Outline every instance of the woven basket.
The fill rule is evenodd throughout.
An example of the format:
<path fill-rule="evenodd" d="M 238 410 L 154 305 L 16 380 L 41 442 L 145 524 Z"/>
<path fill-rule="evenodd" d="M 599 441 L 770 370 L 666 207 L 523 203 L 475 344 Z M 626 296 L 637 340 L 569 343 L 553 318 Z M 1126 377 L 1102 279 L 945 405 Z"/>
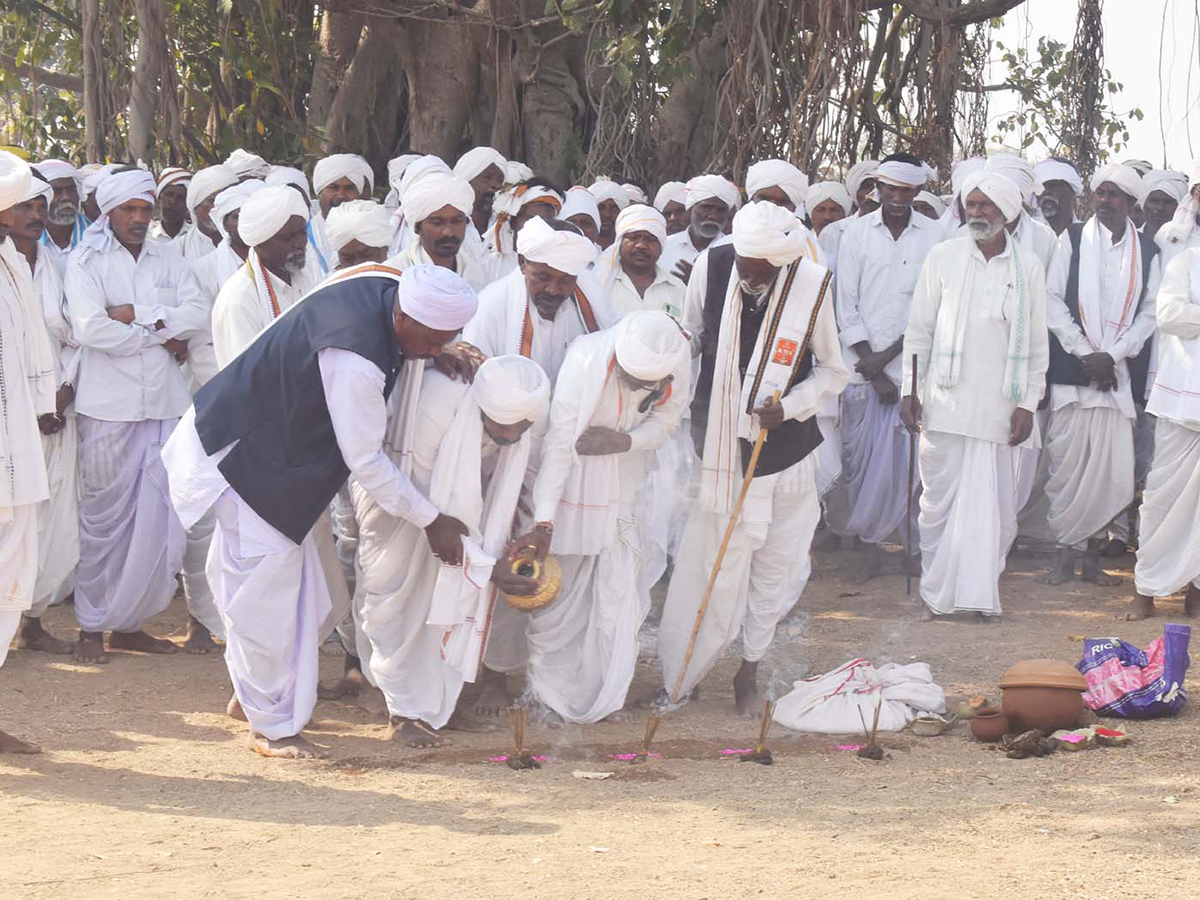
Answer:
<path fill-rule="evenodd" d="M 548 555 L 540 565 L 536 560 L 521 559 L 513 560 L 512 573 L 531 577 L 539 582 L 539 590 L 533 595 L 525 596 L 503 595 L 506 601 L 517 610 L 530 611 L 542 608 L 553 601 L 560 589 L 562 576 L 561 569 L 555 557 Z"/>

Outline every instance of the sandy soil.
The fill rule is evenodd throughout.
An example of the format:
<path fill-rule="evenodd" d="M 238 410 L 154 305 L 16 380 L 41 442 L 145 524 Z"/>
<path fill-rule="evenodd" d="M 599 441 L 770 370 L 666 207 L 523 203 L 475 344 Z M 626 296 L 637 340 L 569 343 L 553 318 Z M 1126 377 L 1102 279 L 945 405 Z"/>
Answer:
<path fill-rule="evenodd" d="M 889 759 L 876 764 L 832 748 L 837 739 L 773 734 L 774 768 L 721 759 L 720 749 L 748 746 L 757 727 L 732 716 L 731 659 L 708 678 L 703 697 L 664 721 L 656 747 L 663 757 L 635 768 L 607 756 L 637 749 L 646 713 L 634 710 L 626 722 L 548 731 L 531 727 L 531 746 L 552 758 L 540 771 L 517 773 L 488 759 L 507 750 L 507 733 L 456 736 L 452 749 L 413 751 L 390 745 L 382 718 L 348 704 L 321 702 L 310 734 L 331 752 L 329 762 L 264 761 L 248 750 L 243 727 L 222 715 L 230 689 L 220 657 L 114 655 L 108 667 L 88 667 L 34 653 L 13 651 L 0 676 L 0 724 L 44 746 L 42 757 L 0 757 L 0 896 L 6 899 L 167 897 L 442 898 L 662 898 L 795 897 L 978 898 L 1200 896 L 1200 770 L 1195 700 L 1178 719 L 1129 724 L 1133 746 L 1016 762 L 972 740 L 962 727 L 939 738 L 888 736 Z M 915 623 L 897 574 L 858 587 L 846 580 L 857 560 L 846 552 L 818 556 L 817 574 L 764 669 L 777 684 L 863 656 L 876 662 L 925 660 L 950 695 L 996 694 L 996 679 L 1014 661 L 1032 656 L 1078 660 L 1081 637 L 1116 634 L 1143 646 L 1161 631 L 1161 621 L 1118 625 L 1129 587 L 1049 589 L 1032 581 L 1039 560 L 1024 557 L 1002 583 L 1006 619 L 994 626 L 963 622 Z M 184 613 L 177 602 L 149 630 L 181 638 Z M 641 667 L 632 695 L 647 694 L 660 683 L 649 661 Z M 73 625 L 72 611 L 60 607 L 46 617 L 49 628 L 66 635 Z M 614 772 L 608 781 L 578 780 L 575 770 Z M 326 657 L 324 676 L 335 679 L 341 661 Z M 1176 601 L 1162 606 L 1171 618 L 1182 614 Z"/>

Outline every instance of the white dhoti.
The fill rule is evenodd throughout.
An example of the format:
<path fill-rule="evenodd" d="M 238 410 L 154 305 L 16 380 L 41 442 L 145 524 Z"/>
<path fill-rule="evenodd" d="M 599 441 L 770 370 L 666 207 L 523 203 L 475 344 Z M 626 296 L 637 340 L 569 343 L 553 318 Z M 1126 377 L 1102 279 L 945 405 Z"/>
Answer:
<path fill-rule="evenodd" d="M 216 521 L 215 512 L 211 509 L 186 531 L 186 544 L 182 565 L 181 577 L 188 613 L 214 635 L 223 640 L 225 636 L 224 627 L 206 572 L 206 565 Z"/>
<path fill-rule="evenodd" d="M 8 647 L 22 614 L 30 610 L 37 575 L 38 557 L 38 504 L 22 504 L 14 507 L 0 507 L 0 616 L 12 619 L 16 624 L 7 636 L 0 634 L 0 663 L 7 653 Z M 0 630 L 4 629 L 4 622 L 0 622 Z"/>
<path fill-rule="evenodd" d="M 319 645 L 322 627 L 332 610 L 327 582 L 313 532 L 329 524 L 323 517 L 299 546 L 264 521 L 231 489 L 224 490 L 214 506 L 217 520 L 206 571 L 226 630 L 225 660 L 236 695 L 253 731 L 275 741 L 299 733 L 311 718 L 317 695 Z"/>
<path fill-rule="evenodd" d="M 33 594 L 33 603 L 28 615 L 39 618 L 50 605 L 63 599 L 73 590 L 76 569 L 80 556 L 79 515 L 77 465 L 79 437 L 76 415 L 66 415 L 63 429 L 54 435 L 41 435 L 49 486 L 49 499 L 38 504 L 38 572 Z"/>
<path fill-rule="evenodd" d="M 651 605 L 640 549 L 642 534 L 638 524 L 625 515 L 618 518 L 615 542 L 596 555 L 558 555 L 562 571 L 562 587 L 558 596 L 546 607 L 528 614 L 527 636 L 529 648 L 528 680 L 532 694 L 568 721 L 585 724 L 597 722 L 623 708 L 634 673 L 638 654 L 638 634 Z"/>
<path fill-rule="evenodd" d="M 1139 407 L 1134 428 L 1134 474 L 1135 486 L 1144 485 L 1153 460 L 1155 448 L 1156 416 Z M 1130 511 L 1118 516 L 1111 525 L 1110 532 L 1111 537 L 1121 541 L 1128 545 L 1132 543 L 1134 511 Z"/>
<path fill-rule="evenodd" d="M 137 422 L 110 422 L 78 415 L 80 437 L 79 462 L 81 493 L 79 508 L 81 549 L 75 589 L 75 608 L 81 630 L 89 632 L 130 632 L 140 629 L 145 621 L 165 609 L 172 599 L 185 548 L 185 533 L 171 502 L 161 450 L 178 420 L 148 420 Z"/>
<path fill-rule="evenodd" d="M 1190 583 L 1200 587 L 1200 431 L 1184 427 L 1169 419 L 1159 418 L 1157 422 L 1153 463 L 1148 475 L 1141 508 L 1139 543 L 1135 573 L 1135 583 L 1138 594 L 1151 597 L 1163 597 L 1179 591 Z"/>
<path fill-rule="evenodd" d="M 1015 478 L 1021 449 L 993 442 L 959 435 L 927 431 L 922 434 L 919 452 L 919 467 L 923 487 L 920 504 L 922 571 L 920 587 L 922 601 L 936 614 L 970 611 L 1001 615 L 998 580 L 1004 570 L 1007 554 L 1017 533 Z"/>
<path fill-rule="evenodd" d="M 667 690 L 679 699 L 701 682 L 741 631 L 744 660 L 758 662 L 771 646 L 777 626 L 799 600 L 811 573 L 811 541 L 821 514 L 815 480 L 816 463 L 812 454 L 779 474 L 754 479 L 743 513 L 733 532 L 680 689 L 674 692 L 706 586 L 728 523 L 728 516 L 714 513 L 697 504 L 693 506 L 670 583 L 659 630 L 658 651 Z"/>
<path fill-rule="evenodd" d="M 1016 494 L 1018 514 L 1018 534 L 1033 540 L 1054 541 L 1054 536 L 1048 527 L 1049 500 L 1045 489 L 1049 477 L 1050 455 L 1044 446 L 1036 448 L 1025 446 L 1018 453 Z M 1036 412 L 1038 434 L 1048 435 L 1051 414 L 1048 406 Z"/>
<path fill-rule="evenodd" d="M 819 495 L 824 498 L 838 482 L 842 473 L 842 442 L 840 422 L 840 401 L 837 396 L 828 400 L 816 417 L 817 422 L 823 441 L 814 452 L 816 457 L 816 484 Z"/>
<path fill-rule="evenodd" d="M 1101 532 L 1132 502 L 1134 495 L 1134 466 L 1133 421 L 1112 408 L 1082 408 L 1077 404 L 1070 404 L 1054 410 L 1044 447 L 1050 458 L 1046 490 L 1050 503 L 1048 524 L 1059 546 L 1085 549 L 1087 540 Z"/>
<path fill-rule="evenodd" d="M 884 405 L 872 385 L 848 385 L 842 397 L 842 484 L 849 513 L 843 529 L 868 544 L 882 543 L 898 532 L 903 532 L 908 508 L 909 437 L 900 420 L 898 404 Z M 914 521 L 914 544 L 917 526 Z"/>
<path fill-rule="evenodd" d="M 6 660 L 11 642 L 21 624 L 22 611 L 17 609 L 0 609 L 0 667 Z"/>

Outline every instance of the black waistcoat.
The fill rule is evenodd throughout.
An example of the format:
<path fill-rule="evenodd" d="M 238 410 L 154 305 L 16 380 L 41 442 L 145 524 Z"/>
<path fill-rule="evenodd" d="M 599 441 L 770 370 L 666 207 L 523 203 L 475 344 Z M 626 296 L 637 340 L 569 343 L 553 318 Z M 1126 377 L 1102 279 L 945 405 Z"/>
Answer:
<path fill-rule="evenodd" d="M 691 408 L 692 432 L 698 456 L 703 457 L 721 319 L 730 278 L 734 276 L 735 249 L 731 243 L 708 250 L 707 289 L 703 310 L 701 344 L 701 367 Z M 755 472 L 756 477 L 778 473 L 800 461 L 821 444 L 822 438 L 815 417 L 803 420 L 788 420 L 767 435 Z M 739 368 L 743 382 L 765 315 L 766 303 L 759 311 L 743 305 L 740 335 Z M 812 351 L 806 349 L 783 394 L 811 373 L 813 363 Z M 744 472 L 754 448 L 752 442 L 739 439 Z M 765 347 L 764 359 L 771 348 Z M 784 270 L 779 277 L 787 276 Z"/>
<path fill-rule="evenodd" d="M 218 466 L 231 486 L 266 521 L 299 545 L 350 474 L 336 442 L 319 370 L 318 351 L 331 347 L 352 351 L 378 366 L 386 375 L 384 395 L 390 394 L 401 359 L 393 323 L 397 283 L 395 278 L 364 276 L 334 283 L 311 294 L 269 328 L 195 395 L 196 429 L 206 452 L 210 455 L 238 441 Z"/>

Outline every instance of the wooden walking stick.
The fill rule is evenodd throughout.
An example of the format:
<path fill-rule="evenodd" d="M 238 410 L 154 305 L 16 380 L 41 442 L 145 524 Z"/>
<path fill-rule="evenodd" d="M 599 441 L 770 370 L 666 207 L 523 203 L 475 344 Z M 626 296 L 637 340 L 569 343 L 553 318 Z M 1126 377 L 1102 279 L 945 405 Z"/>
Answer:
<path fill-rule="evenodd" d="M 910 455 L 908 471 L 908 485 L 906 531 L 906 598 L 911 599 L 912 587 L 912 568 L 911 564 L 913 501 L 917 447 L 917 437 L 915 432 L 909 431 L 909 445 Z M 912 353 L 912 362 L 911 394 L 915 404 L 917 392 L 917 353 Z"/>

